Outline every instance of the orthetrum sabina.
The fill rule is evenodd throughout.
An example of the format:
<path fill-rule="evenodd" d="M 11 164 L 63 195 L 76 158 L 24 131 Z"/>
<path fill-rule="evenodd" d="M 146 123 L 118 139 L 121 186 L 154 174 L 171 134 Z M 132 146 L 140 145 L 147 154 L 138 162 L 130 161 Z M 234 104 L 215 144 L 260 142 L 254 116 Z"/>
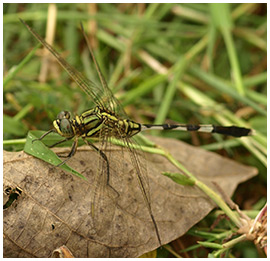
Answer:
<path fill-rule="evenodd" d="M 146 205 L 153 224 L 159 244 L 161 245 L 161 240 L 158 228 L 152 211 L 146 170 L 141 167 L 140 157 L 138 156 L 136 151 L 131 145 L 132 143 L 130 138 L 141 131 L 150 129 L 165 130 L 197 131 L 201 132 L 216 133 L 238 137 L 251 135 L 253 130 L 234 126 L 224 127 L 225 126 L 204 125 L 197 125 L 183 124 L 171 125 L 167 124 L 159 125 L 143 124 L 137 123 L 129 119 L 121 106 L 108 87 L 95 58 L 87 37 L 82 27 L 82 32 L 86 41 L 100 80 L 102 86 L 98 86 L 85 77 L 60 56 L 58 52 L 42 38 L 22 20 L 21 21 L 37 40 L 51 52 L 60 64 L 96 105 L 93 109 L 89 109 L 73 119 L 72 120 L 69 112 L 63 111 L 58 114 L 57 118 L 53 123 L 54 128 L 41 136 L 38 140 L 41 140 L 51 132 L 56 132 L 65 138 L 49 147 L 51 147 L 74 138 L 72 148 L 66 159 L 58 166 L 62 165 L 74 155 L 76 151 L 78 143 L 78 138 L 80 137 L 99 154 L 102 161 L 100 171 L 98 175 L 96 187 L 103 185 L 98 182 L 106 182 L 105 186 L 111 190 L 118 194 L 110 184 L 110 163 L 104 151 L 107 143 L 111 137 L 121 139 L 126 145 L 130 155 L 132 163 L 136 172 L 137 179 Z M 99 138 L 101 145 L 100 149 L 85 138 L 94 137 Z M 99 204 L 94 200 L 94 204 Z M 95 199 L 96 193 L 93 194 Z"/>

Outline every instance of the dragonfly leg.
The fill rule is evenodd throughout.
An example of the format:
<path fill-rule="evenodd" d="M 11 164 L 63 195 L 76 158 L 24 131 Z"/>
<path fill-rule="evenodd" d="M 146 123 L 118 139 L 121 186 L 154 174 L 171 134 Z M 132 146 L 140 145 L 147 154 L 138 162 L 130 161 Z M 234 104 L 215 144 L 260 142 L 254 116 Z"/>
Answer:
<path fill-rule="evenodd" d="M 51 145 L 47 147 L 52 148 L 59 144 L 60 144 L 73 138 L 66 138 L 62 140 L 57 142 L 52 145 Z"/>
<path fill-rule="evenodd" d="M 76 154 L 78 142 L 78 138 L 75 138 L 75 139 L 72 146 L 71 150 L 67 156 L 66 155 L 66 159 L 59 164 L 58 163 L 57 167 L 61 166 L 67 162 L 73 155 L 74 157 L 75 152 Z"/>
<path fill-rule="evenodd" d="M 104 160 L 106 164 L 107 183 L 107 187 L 108 185 L 113 191 L 117 193 L 117 197 L 119 197 L 120 196 L 118 192 L 111 186 L 109 182 L 110 180 L 110 168 L 108 159 L 106 155 L 103 151 L 98 148 L 93 144 L 87 140 L 83 138 L 83 139 L 87 145 L 88 145 L 94 149 Z"/>
<path fill-rule="evenodd" d="M 38 140 L 42 140 L 44 137 L 53 132 L 55 132 L 55 129 L 52 129 L 42 135 L 41 137 L 36 139 L 32 140 L 32 143 Z"/>
<path fill-rule="evenodd" d="M 52 148 L 59 144 L 60 144 L 73 138 L 73 137 L 69 138 L 66 138 L 53 144 L 49 146 L 46 147 Z M 43 139 L 44 137 L 53 131 L 53 130 L 44 134 L 38 139 L 33 140 L 32 142 Z M 57 155 L 60 157 L 68 157 L 70 156 L 65 156 Z"/>

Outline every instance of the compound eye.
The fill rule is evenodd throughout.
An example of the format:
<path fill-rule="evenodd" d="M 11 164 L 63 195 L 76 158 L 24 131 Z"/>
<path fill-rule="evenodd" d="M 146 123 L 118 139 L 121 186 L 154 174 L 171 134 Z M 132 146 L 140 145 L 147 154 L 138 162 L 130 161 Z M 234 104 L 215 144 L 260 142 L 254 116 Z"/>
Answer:
<path fill-rule="evenodd" d="M 74 131 L 72 127 L 72 124 L 69 119 L 64 118 L 62 119 L 58 119 L 53 122 L 54 127 L 58 133 L 59 134 L 64 137 L 69 138 L 75 136 Z"/>
<path fill-rule="evenodd" d="M 68 119 L 62 119 L 60 122 L 60 126 L 59 126 L 62 133 L 66 135 L 69 134 L 73 133 L 72 131 L 71 124 Z"/>
<path fill-rule="evenodd" d="M 62 111 L 57 115 L 57 119 L 61 119 L 59 120 L 65 119 L 69 119 L 70 117 L 70 113 L 67 111 Z"/>

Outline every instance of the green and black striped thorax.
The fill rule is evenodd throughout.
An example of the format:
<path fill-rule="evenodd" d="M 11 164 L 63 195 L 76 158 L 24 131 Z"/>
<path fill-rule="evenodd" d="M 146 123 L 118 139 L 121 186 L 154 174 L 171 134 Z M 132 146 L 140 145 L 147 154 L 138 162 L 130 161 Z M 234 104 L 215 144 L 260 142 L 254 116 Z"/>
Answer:
<path fill-rule="evenodd" d="M 98 137 L 105 134 L 111 137 L 120 138 L 131 137 L 141 131 L 141 124 L 135 122 L 128 119 L 121 119 L 111 112 L 108 111 L 97 106 L 93 109 L 85 111 L 79 116 L 75 116 L 75 118 L 71 119 L 70 113 L 66 111 L 63 111 L 58 114 L 57 119 L 53 123 L 54 127 L 58 133 L 62 136 L 67 138 L 71 138 L 75 136 L 82 137 Z"/>

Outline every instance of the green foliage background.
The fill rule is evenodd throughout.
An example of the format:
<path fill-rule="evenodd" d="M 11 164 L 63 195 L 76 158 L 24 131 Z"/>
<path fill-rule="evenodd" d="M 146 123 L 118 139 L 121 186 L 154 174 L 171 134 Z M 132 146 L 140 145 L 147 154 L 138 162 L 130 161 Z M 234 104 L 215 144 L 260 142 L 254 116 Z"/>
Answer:
<path fill-rule="evenodd" d="M 125 108 L 128 115 L 134 120 L 145 123 L 162 123 L 167 122 L 236 125 L 250 127 L 256 130 L 256 135 L 249 142 L 213 135 L 179 132 L 161 132 L 152 134 L 176 138 L 206 149 L 212 150 L 246 164 L 256 166 L 259 170 L 259 176 L 240 187 L 235 198 L 241 209 L 245 208 L 248 199 L 251 204 L 248 209 L 259 210 L 266 200 L 266 135 L 267 129 L 266 108 L 267 102 L 266 43 L 267 23 L 266 4 L 91 4 L 57 4 L 57 22 L 54 45 L 72 65 L 85 74 L 92 80 L 98 82 L 93 65 L 88 55 L 78 23 L 83 22 L 87 30 L 92 32 L 91 40 L 94 44 L 93 48 L 98 61 L 109 86 Z M 51 19 L 47 4 L 4 4 L 3 26 L 4 34 L 3 50 L 4 56 L 3 116 L 4 140 L 4 150 L 22 150 L 27 132 L 34 129 L 47 130 L 52 127 L 52 122 L 60 110 L 68 110 L 77 115 L 92 106 L 88 99 L 63 70 L 59 68 L 54 59 L 50 61 L 49 71 L 45 82 L 38 82 L 42 51 L 29 52 L 38 44 L 19 21 L 19 17 L 23 19 L 41 35 L 45 37 L 47 19 Z M 258 256 L 257 251 L 246 244 L 243 248 L 235 248 L 230 255 L 245 257 Z M 176 255 L 170 248 L 158 251 L 159 256 Z M 192 256 L 204 256 L 206 253 L 188 252 Z M 206 219 L 201 226 L 207 226 L 210 219 Z M 246 194 L 252 190 L 254 194 Z"/>

